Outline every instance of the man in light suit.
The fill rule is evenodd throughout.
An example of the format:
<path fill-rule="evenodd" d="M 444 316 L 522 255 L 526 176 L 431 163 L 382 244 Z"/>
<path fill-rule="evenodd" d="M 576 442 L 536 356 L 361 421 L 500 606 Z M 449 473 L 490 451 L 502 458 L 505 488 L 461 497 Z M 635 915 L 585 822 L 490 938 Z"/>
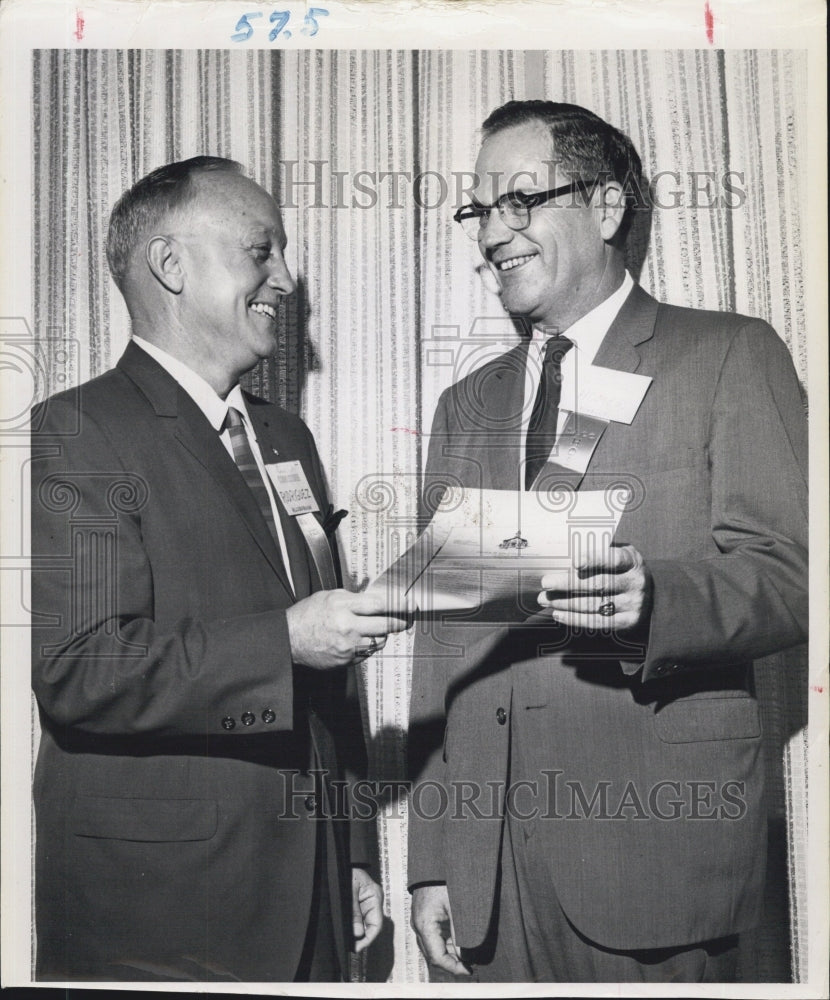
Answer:
<path fill-rule="evenodd" d="M 116 205 L 110 223 L 107 260 L 130 311 L 133 338 L 115 369 L 37 406 L 32 417 L 33 684 L 43 728 L 35 774 L 37 975 L 40 980 L 317 981 L 347 978 L 349 950 L 366 947 L 382 922 L 381 891 L 367 871 L 375 852 L 373 828 L 351 823 L 341 789 L 358 770 L 365 750 L 351 664 L 374 651 L 401 622 L 381 617 L 372 599 L 337 589 L 335 527 L 312 434 L 296 416 L 240 390 L 239 377 L 276 350 L 278 303 L 296 287 L 284 261 L 286 240 L 277 204 L 232 161 L 201 156 L 160 168 L 138 182 Z"/>
<path fill-rule="evenodd" d="M 447 618 L 416 642 L 410 724 L 413 781 L 435 781 L 447 790 L 447 808 L 410 811 L 409 869 L 413 925 L 434 975 L 474 975 L 482 981 L 726 981 L 735 977 L 737 934 L 758 922 L 765 866 L 765 820 L 759 715 L 753 689 L 752 660 L 805 641 L 807 623 L 806 430 L 799 388 L 786 347 L 766 323 L 742 316 L 677 308 L 656 302 L 624 270 L 623 246 L 631 193 L 641 189 L 641 163 L 629 139 L 590 112 L 572 105 L 533 101 L 507 103 L 485 122 L 472 204 L 457 212 L 498 281 L 505 310 L 532 326 L 532 338 L 449 388 L 438 403 L 428 457 L 426 496 L 441 482 L 494 489 L 627 489 L 631 497 L 610 550 L 580 559 L 570 572 L 544 574 L 539 595 L 504 626 Z M 565 399 L 580 417 L 580 378 L 591 367 L 651 377 L 631 423 L 612 419 L 595 438 L 586 469 L 569 466 L 566 453 L 579 444 L 568 428 Z"/>

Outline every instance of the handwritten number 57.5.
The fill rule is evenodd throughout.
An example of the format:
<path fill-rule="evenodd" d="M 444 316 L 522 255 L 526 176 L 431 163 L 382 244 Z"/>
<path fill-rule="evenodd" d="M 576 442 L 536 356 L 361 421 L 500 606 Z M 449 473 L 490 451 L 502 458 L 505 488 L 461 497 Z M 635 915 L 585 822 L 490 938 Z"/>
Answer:
<path fill-rule="evenodd" d="M 284 40 L 291 39 L 291 31 L 286 28 L 291 16 L 290 11 L 283 11 L 275 10 L 270 14 L 269 21 L 273 26 L 269 32 L 269 41 L 273 42 L 281 35 Z M 249 40 L 255 31 L 251 19 L 265 16 L 261 11 L 244 13 L 239 19 L 230 40 L 236 42 L 244 42 Z M 324 8 L 311 7 L 306 12 L 300 34 L 310 37 L 314 37 L 320 29 L 319 18 L 329 16 L 329 11 Z"/>

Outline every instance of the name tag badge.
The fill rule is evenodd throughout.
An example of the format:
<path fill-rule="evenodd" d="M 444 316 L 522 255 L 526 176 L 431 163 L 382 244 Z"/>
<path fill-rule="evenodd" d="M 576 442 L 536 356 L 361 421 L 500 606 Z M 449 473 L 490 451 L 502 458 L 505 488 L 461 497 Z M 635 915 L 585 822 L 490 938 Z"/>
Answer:
<path fill-rule="evenodd" d="M 563 392 L 559 407 L 603 420 L 628 424 L 632 422 L 652 381 L 652 377 L 590 365 L 577 369 L 574 388 L 576 393 Z"/>
<path fill-rule="evenodd" d="M 572 472 L 584 474 L 601 437 L 608 425 L 608 421 L 575 413 L 569 413 L 549 461 Z"/>
<path fill-rule="evenodd" d="M 299 460 L 268 464 L 265 467 L 271 481 L 286 511 L 290 515 L 295 516 L 318 511 L 318 507 L 301 464 Z"/>

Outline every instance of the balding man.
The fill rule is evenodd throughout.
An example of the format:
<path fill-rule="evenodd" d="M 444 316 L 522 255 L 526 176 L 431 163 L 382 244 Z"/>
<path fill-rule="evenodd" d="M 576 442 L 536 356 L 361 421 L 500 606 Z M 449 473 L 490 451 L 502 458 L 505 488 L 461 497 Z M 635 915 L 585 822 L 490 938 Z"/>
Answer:
<path fill-rule="evenodd" d="M 108 244 L 110 269 L 130 311 L 133 337 L 116 368 L 35 408 L 32 427 L 33 684 L 43 726 L 35 779 L 36 833 L 37 976 L 40 980 L 327 981 L 345 978 L 348 949 L 365 947 L 377 934 L 382 920 L 380 889 L 365 870 L 373 855 L 373 831 L 349 823 L 331 779 L 347 779 L 365 751 L 358 714 L 349 714 L 353 662 L 373 652 L 401 622 L 379 616 L 370 598 L 337 589 L 338 570 L 322 470 L 311 433 L 297 417 L 240 389 L 239 378 L 277 348 L 277 304 L 296 287 L 284 260 L 286 238 L 277 204 L 231 160 L 199 157 L 157 169 L 124 194 L 112 212 Z"/>

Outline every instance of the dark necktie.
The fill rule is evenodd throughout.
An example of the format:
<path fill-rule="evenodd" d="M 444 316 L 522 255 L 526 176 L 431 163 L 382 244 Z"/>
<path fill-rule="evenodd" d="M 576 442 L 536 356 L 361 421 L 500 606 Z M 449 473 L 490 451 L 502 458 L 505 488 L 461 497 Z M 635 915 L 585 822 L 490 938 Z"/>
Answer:
<path fill-rule="evenodd" d="M 526 443 L 525 489 L 529 490 L 537 476 L 544 466 L 556 442 L 556 435 L 562 379 L 561 370 L 561 362 L 567 352 L 573 347 L 573 343 L 566 338 L 551 337 L 546 343 L 543 356 L 541 375 L 527 432 Z"/>
<path fill-rule="evenodd" d="M 274 541 L 281 565 L 283 562 L 279 536 L 274 520 L 268 490 L 258 468 L 250 445 L 241 414 L 234 407 L 229 407 L 223 428 L 228 430 L 235 462 L 253 496 Z M 295 520 L 280 509 L 280 500 L 276 498 L 293 579 L 296 598 L 306 597 L 311 591 L 311 586 L 305 542 Z"/>

